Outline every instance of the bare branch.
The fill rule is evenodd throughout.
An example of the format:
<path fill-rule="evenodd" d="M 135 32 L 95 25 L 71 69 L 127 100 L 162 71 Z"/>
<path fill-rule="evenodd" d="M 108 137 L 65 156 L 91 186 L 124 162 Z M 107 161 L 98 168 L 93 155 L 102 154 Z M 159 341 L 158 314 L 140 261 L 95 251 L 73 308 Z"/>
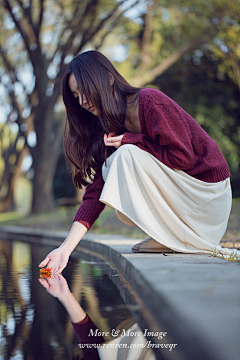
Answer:
<path fill-rule="evenodd" d="M 70 37 L 67 43 L 68 44 L 63 45 L 56 50 L 57 51 L 61 49 L 62 50 L 63 50 L 61 61 L 59 65 L 59 71 L 55 85 L 54 94 L 56 91 L 56 94 L 52 96 L 58 97 L 59 93 L 57 94 L 57 88 L 60 86 L 62 77 L 65 69 L 64 60 L 66 55 L 70 50 L 72 47 L 72 42 L 79 32 L 79 28 L 78 27 L 78 32 L 73 32 Z M 126 0 L 122 0 L 121 2 L 117 4 L 111 12 L 103 19 L 101 21 L 90 34 L 89 29 L 85 31 L 85 40 L 84 38 L 84 34 L 80 44 L 74 52 L 74 56 L 75 54 L 76 56 L 83 47 L 97 32 L 101 30 L 101 29 L 107 20 L 111 19 L 119 7 Z M 124 10 L 114 19 L 113 20 L 110 26 L 115 27 L 116 23 L 125 12 L 140 2 L 137 0 L 131 6 Z M 94 4 L 96 0 L 92 0 L 87 6 L 81 18 L 85 17 L 92 4 Z M 72 24 L 68 23 L 68 28 L 70 28 Z M 83 26 L 83 20 L 81 23 L 81 29 Z M 108 33 L 107 32 L 104 36 L 106 37 Z M 65 27 L 64 32 L 66 29 Z"/>
<path fill-rule="evenodd" d="M 128 8 L 119 13 L 117 17 L 112 20 L 111 24 L 109 24 L 108 29 L 104 34 L 101 39 L 100 41 L 95 47 L 96 50 L 99 50 L 103 44 L 103 43 L 105 39 L 113 30 L 116 25 L 116 23 L 118 23 L 120 19 L 124 14 L 127 11 L 131 8 L 138 4 L 139 2 L 139 0 L 138 0 L 134 3 Z"/>
<path fill-rule="evenodd" d="M 28 133 L 32 130 L 32 126 L 27 126 L 29 127 L 28 128 L 25 132 L 22 132 L 20 129 L 22 124 L 24 123 L 28 123 L 28 125 L 30 125 L 32 124 L 28 122 L 31 121 L 31 120 L 33 116 L 33 111 L 32 109 L 31 113 L 26 121 L 23 121 L 21 114 L 23 110 L 23 109 L 19 103 L 18 102 L 15 94 L 13 89 L 11 89 L 5 84 L 3 84 L 6 89 L 7 92 L 10 99 L 10 103 L 11 103 L 13 109 L 16 110 L 18 115 L 16 121 L 15 119 L 15 123 L 19 125 L 19 133 L 21 133 L 21 136 L 24 136 L 26 140 Z"/>
<path fill-rule="evenodd" d="M 9 13 L 16 27 L 20 33 L 24 42 L 26 48 L 31 62 L 33 62 L 32 63 L 34 67 L 35 61 L 35 60 L 33 56 L 33 52 L 30 49 L 30 41 L 29 37 L 26 32 L 23 25 L 21 20 L 19 21 L 13 13 L 12 10 L 9 0 L 4 0 L 4 5 L 6 9 Z M 34 35 L 35 38 L 36 38 L 33 28 L 32 28 Z M 37 39 L 34 41 L 37 42 Z"/>
<path fill-rule="evenodd" d="M 36 32 L 37 38 L 38 38 L 40 33 L 43 19 L 44 7 L 44 0 L 39 0 L 40 11 L 38 25 L 37 23 Z"/>
<path fill-rule="evenodd" d="M 165 59 L 158 65 L 154 68 L 149 71 L 143 76 L 139 77 L 135 77 L 134 81 L 134 85 L 140 87 L 142 87 L 148 84 L 163 73 L 171 66 L 179 60 L 182 56 L 184 54 L 188 51 L 197 46 L 207 41 L 205 37 L 201 37 L 201 38 L 194 39 L 184 44 L 178 49 L 174 52 L 166 59 Z"/>
<path fill-rule="evenodd" d="M 22 11 L 24 16 L 26 19 L 31 25 L 34 30 L 33 22 L 32 21 L 32 17 L 30 9 L 30 7 L 27 8 L 23 6 L 23 2 L 20 0 L 16 0 Z"/>
<path fill-rule="evenodd" d="M 0 54 L 3 60 L 3 62 L 7 71 L 9 76 L 10 76 L 12 84 L 13 84 L 16 82 L 17 82 L 21 83 L 25 93 L 28 99 L 28 105 L 32 104 L 31 103 L 31 98 L 29 94 L 28 94 L 26 89 L 23 83 L 18 79 L 16 70 L 7 58 L 7 54 L 6 53 L 2 47 L 0 47 Z"/>
<path fill-rule="evenodd" d="M 61 51 L 59 52 L 63 51 L 66 45 L 67 44 L 61 44 L 61 40 L 60 42 L 59 40 L 58 45 L 53 54 L 50 61 L 51 62 L 54 58 L 57 53 L 57 52 Z M 69 30 L 73 21 L 73 19 L 68 22 L 67 23 L 65 27 L 62 31 L 60 35 L 59 34 L 59 38 L 60 40 L 63 36 L 66 30 L 67 32 L 68 28 Z"/>
<path fill-rule="evenodd" d="M 29 53 L 30 53 L 29 40 L 24 30 L 20 24 L 21 23 L 17 20 L 12 11 L 12 9 L 8 0 L 4 0 L 4 5 L 5 7 L 8 11 L 17 28 L 21 35 L 24 41 L 26 47 Z"/>
<path fill-rule="evenodd" d="M 92 11 L 93 7 L 96 2 L 96 0 L 90 0 L 92 1 L 88 2 L 82 15 L 79 20 L 79 24 L 74 26 L 75 27 L 72 26 L 74 22 L 75 22 L 81 7 L 79 6 L 77 7 L 76 12 L 74 16 L 71 20 L 66 23 L 66 25 L 59 36 L 59 39 L 61 39 L 66 31 L 70 29 L 72 32 L 70 39 L 68 40 L 68 44 L 66 47 L 66 44 L 61 44 L 60 40 L 58 44 L 58 45 L 52 57 L 51 62 L 55 56 L 58 51 L 63 52 L 62 58 L 63 57 L 64 58 L 66 54 L 70 49 L 72 45 L 71 43 L 72 43 L 77 34 L 81 34 L 86 17 L 90 9 Z"/>
<path fill-rule="evenodd" d="M 81 42 L 79 46 L 75 49 L 74 54 L 76 56 L 84 45 L 98 33 L 102 28 L 107 21 L 112 18 L 118 9 L 125 1 L 126 0 L 122 0 L 122 1 L 117 3 L 113 9 L 109 12 L 107 16 L 104 17 L 92 31 L 89 31 L 89 28 L 85 30 L 84 34 L 83 34 Z M 134 6 L 140 1 L 138 0 L 133 4 L 130 7 L 124 11 L 125 12 Z"/>
<path fill-rule="evenodd" d="M 151 60 L 151 58 L 148 51 L 151 40 L 152 30 L 152 14 L 155 8 L 156 2 L 156 0 L 154 1 L 149 1 L 147 6 L 147 10 L 144 17 L 144 25 L 142 38 L 141 43 L 141 47 L 140 62 L 138 66 L 138 70 L 142 71 Z"/>
<path fill-rule="evenodd" d="M 19 125 L 19 130 L 23 123 L 27 123 L 27 121 L 23 121 L 23 119 L 21 115 L 20 116 L 21 112 L 22 114 L 23 108 L 21 108 L 18 102 L 15 94 L 14 91 L 7 88 L 5 89 L 7 89 L 11 104 L 13 109 L 17 111 L 18 116 L 16 120 L 15 119 L 15 123 Z M 24 136 L 26 140 L 28 134 L 32 129 L 31 125 L 30 127 L 29 125 L 27 129 L 25 132 L 21 132 L 22 136 Z M 28 118 L 29 119 L 31 119 L 33 115 L 33 113 L 32 111 Z"/>

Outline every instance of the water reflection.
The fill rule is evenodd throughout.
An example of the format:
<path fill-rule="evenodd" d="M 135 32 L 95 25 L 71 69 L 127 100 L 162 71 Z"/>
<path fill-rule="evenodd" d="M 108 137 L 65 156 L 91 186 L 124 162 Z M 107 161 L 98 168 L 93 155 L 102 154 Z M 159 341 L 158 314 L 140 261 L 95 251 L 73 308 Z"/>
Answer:
<path fill-rule="evenodd" d="M 58 299 L 63 305 L 70 316 L 73 328 L 80 342 L 78 346 L 83 351 L 84 359 L 100 360 L 117 359 L 150 359 L 151 355 L 149 349 L 145 348 L 144 345 L 146 341 L 140 329 L 133 319 L 131 318 L 119 324 L 116 329 L 112 329 L 109 331 L 101 331 L 93 322 L 83 309 L 70 291 L 64 277 L 60 274 L 56 274 L 51 277 L 47 273 L 47 279 L 40 278 L 39 281 L 47 291 L 50 294 Z M 108 342 L 104 339 L 108 337 L 111 336 L 112 340 Z"/>
<path fill-rule="evenodd" d="M 69 311 L 67 304 L 58 300 L 52 291 L 52 297 L 39 282 L 39 273 L 38 262 L 52 249 L 41 245 L 10 241 L 0 241 L 0 331 L 1 335 L 0 346 L 0 359 L 6 360 L 11 359 L 43 360 L 83 358 L 94 359 L 91 355 L 86 355 L 78 346 L 80 341 L 74 331 Z M 113 329 L 120 330 L 119 334 L 123 334 L 122 329 L 126 330 L 132 327 L 135 332 L 141 332 L 131 315 L 129 308 L 123 301 L 117 289 L 105 273 L 104 268 L 109 270 L 110 265 L 102 262 L 96 263 L 75 257 L 71 257 L 68 267 L 62 272 L 66 279 L 60 277 L 62 282 L 57 277 L 58 285 L 55 278 L 55 289 L 61 283 L 79 306 L 85 318 L 92 321 L 96 329 L 104 333 L 104 342 L 112 342 L 124 341 L 128 343 L 134 341 L 141 342 L 141 336 L 118 337 L 112 336 Z M 143 349 L 139 349 L 143 355 L 139 357 L 133 356 L 132 350 L 122 348 L 108 349 L 102 349 L 98 352 L 101 359 L 142 359 L 156 359 L 152 353 L 143 353 Z M 51 279 L 46 281 L 51 283 Z"/>

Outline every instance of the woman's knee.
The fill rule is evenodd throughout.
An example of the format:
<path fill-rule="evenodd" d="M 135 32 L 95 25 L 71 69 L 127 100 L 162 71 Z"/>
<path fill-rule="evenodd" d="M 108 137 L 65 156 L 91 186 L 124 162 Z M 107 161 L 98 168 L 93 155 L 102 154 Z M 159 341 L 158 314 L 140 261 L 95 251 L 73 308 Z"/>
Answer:
<path fill-rule="evenodd" d="M 136 146 L 132 144 L 127 144 L 119 147 L 119 148 L 116 152 L 118 159 L 126 161 L 131 160 L 132 162 L 132 158 L 135 156 L 138 156 L 140 149 Z"/>

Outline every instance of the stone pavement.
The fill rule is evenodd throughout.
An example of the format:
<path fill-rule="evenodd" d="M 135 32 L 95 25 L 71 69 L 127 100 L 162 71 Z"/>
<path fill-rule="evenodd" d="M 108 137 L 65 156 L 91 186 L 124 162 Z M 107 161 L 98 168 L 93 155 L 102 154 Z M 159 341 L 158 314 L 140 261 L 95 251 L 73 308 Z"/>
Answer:
<path fill-rule="evenodd" d="M 121 236 L 99 235 L 87 233 L 76 250 L 81 250 L 92 255 L 99 256 L 111 263 L 120 282 L 133 293 L 136 302 L 143 303 L 145 308 L 145 320 L 139 322 L 141 327 L 153 332 L 159 330 L 167 332 L 165 342 L 178 344 L 172 351 L 165 350 L 160 353 L 158 359 L 183 360 L 240 360 L 240 264 L 206 255 L 184 254 L 176 253 L 164 255 L 160 254 L 136 254 L 131 251 L 131 246 L 140 240 L 125 238 Z M 34 242 L 58 246 L 67 234 L 13 227 L 1 227 L 0 232 L 0 237 L 15 240 L 28 241 L 32 238 Z"/>

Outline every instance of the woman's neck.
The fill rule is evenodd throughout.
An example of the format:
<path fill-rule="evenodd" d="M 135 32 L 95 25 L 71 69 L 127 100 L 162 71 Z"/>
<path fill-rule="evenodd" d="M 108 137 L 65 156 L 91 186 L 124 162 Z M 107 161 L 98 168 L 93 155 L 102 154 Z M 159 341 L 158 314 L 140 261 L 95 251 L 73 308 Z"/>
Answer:
<path fill-rule="evenodd" d="M 139 106 L 139 94 L 135 94 L 127 97 L 127 108 L 125 120 L 125 125 L 126 129 L 130 132 L 137 133 L 141 133 L 141 128 L 139 118 L 139 110 L 138 112 Z"/>

